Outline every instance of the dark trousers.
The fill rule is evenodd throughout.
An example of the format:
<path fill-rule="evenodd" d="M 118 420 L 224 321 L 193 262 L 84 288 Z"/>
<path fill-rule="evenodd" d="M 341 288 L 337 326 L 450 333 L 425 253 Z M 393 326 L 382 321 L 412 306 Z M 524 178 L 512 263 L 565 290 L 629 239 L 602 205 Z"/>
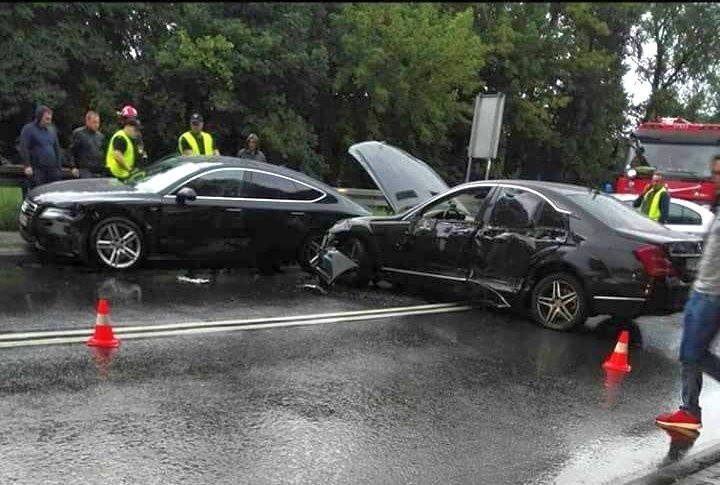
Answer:
<path fill-rule="evenodd" d="M 683 334 L 680 352 L 680 359 L 682 363 L 682 396 L 683 404 L 681 408 L 699 418 L 701 417 L 701 409 L 699 405 L 699 398 L 702 388 L 703 372 L 720 382 L 720 358 L 714 354 L 710 352 L 710 348 L 720 329 L 720 295 L 705 294 L 693 290 L 684 310 L 684 319 Z"/>
<path fill-rule="evenodd" d="M 30 190 L 36 187 L 44 184 L 62 180 L 62 170 L 58 167 L 33 167 L 33 175 L 31 178 L 27 178 L 23 184 L 22 191 L 23 198 L 25 198 Z"/>
<path fill-rule="evenodd" d="M 35 187 L 49 183 L 62 180 L 62 171 L 60 167 L 46 167 L 40 166 L 38 167 L 33 167 L 32 187 Z"/>

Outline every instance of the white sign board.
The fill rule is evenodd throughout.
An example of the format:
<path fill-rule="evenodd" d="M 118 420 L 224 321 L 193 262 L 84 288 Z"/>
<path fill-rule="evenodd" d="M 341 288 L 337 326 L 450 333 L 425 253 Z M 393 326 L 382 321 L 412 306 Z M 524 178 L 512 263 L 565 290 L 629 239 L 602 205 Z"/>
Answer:
<path fill-rule="evenodd" d="M 497 158 L 497 154 L 504 110 L 505 98 L 505 94 L 493 94 L 491 95 L 480 95 L 476 96 L 473 122 L 469 147 L 469 158 L 479 158 L 492 159 Z"/>

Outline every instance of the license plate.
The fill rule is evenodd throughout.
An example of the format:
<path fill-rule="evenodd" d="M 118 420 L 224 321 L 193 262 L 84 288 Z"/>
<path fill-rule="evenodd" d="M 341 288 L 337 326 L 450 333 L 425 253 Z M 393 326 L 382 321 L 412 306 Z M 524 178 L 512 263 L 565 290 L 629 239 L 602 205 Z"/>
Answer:
<path fill-rule="evenodd" d="M 19 216 L 19 221 L 21 226 L 22 225 L 23 227 L 27 226 L 28 222 L 28 219 L 26 215 L 21 213 Z"/>
<path fill-rule="evenodd" d="M 691 259 L 687 259 L 685 263 L 685 266 L 686 270 L 691 271 L 696 271 L 698 266 L 698 258 L 693 258 Z"/>

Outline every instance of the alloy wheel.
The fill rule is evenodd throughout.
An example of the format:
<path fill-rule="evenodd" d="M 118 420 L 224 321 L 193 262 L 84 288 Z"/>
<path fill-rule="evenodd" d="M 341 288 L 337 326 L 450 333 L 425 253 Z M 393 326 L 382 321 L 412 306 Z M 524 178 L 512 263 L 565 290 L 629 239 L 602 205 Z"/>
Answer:
<path fill-rule="evenodd" d="M 574 287 L 565 280 L 555 279 L 543 287 L 539 293 L 537 299 L 537 311 L 546 326 L 553 328 L 560 328 L 569 324 L 575 320 L 580 309 L 579 296 Z"/>
<path fill-rule="evenodd" d="M 99 258 L 108 266 L 117 269 L 123 269 L 134 265 L 140 259 L 142 252 L 142 244 L 141 239 L 135 228 L 121 221 L 114 221 L 103 225 L 97 233 L 95 240 L 95 247 Z"/>

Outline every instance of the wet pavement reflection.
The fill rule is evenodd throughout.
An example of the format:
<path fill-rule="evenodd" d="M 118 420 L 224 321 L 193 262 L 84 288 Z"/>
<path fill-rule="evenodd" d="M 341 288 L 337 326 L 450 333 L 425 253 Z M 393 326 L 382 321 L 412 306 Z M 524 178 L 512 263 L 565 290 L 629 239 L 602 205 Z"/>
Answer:
<path fill-rule="evenodd" d="M 679 368 L 675 359 L 679 335 L 678 315 L 624 323 L 597 317 L 579 332 L 563 333 L 542 329 L 508 311 L 474 311 L 462 313 L 389 318 L 360 324 L 327 325 L 123 341 L 121 348 L 108 351 L 79 344 L 0 350 L 0 483 L 34 484 L 181 483 L 204 484 L 381 484 L 388 483 L 587 484 L 620 483 L 628 474 L 649 471 L 712 446 L 720 440 L 720 385 L 707 379 L 703 395 L 705 429 L 697 436 L 672 435 L 654 425 L 655 414 L 676 408 L 679 396 Z M 395 294 L 388 286 L 363 290 L 333 289 L 325 297 L 301 288 L 311 280 L 294 268 L 281 275 L 259 278 L 246 271 L 161 267 L 125 274 L 97 273 L 72 267 L 0 269 L 0 321 L 4 331 L 90 327 L 95 317 L 95 300 L 99 295 L 112 301 L 113 323 L 128 324 L 304 314 L 435 302 L 425 294 Z M 630 374 L 617 374 L 601 369 L 622 329 L 631 329 Z M 178 277 L 209 279 L 208 283 L 178 281 Z"/>

